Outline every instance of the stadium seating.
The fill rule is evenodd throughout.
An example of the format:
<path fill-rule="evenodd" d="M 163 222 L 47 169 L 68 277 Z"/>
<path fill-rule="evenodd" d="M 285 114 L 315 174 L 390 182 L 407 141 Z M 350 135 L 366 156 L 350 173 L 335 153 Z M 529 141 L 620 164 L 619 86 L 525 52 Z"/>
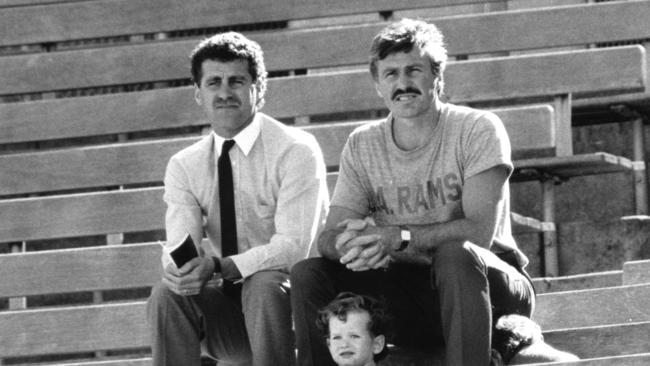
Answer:
<path fill-rule="evenodd" d="M 188 78 L 188 54 L 200 36 L 228 29 L 243 31 L 262 45 L 271 77 L 264 112 L 314 133 L 324 151 L 331 189 L 335 181 L 339 154 L 349 132 L 361 123 L 385 115 L 383 103 L 375 94 L 365 64 L 370 38 L 388 21 L 410 11 L 429 15 L 439 12 L 472 13 L 433 18 L 446 35 L 452 59 L 445 74 L 446 96 L 451 102 L 488 108 L 503 119 L 512 142 L 516 169 L 512 182 L 542 180 L 547 212 L 541 221 L 512 214 L 519 231 L 534 230 L 544 233 L 544 266 L 549 274 L 559 274 L 554 257 L 552 186 L 557 181 L 579 175 L 631 170 L 639 164 L 609 153 L 574 154 L 571 142 L 572 104 L 582 109 L 623 101 L 640 107 L 647 99 L 647 59 L 643 46 L 591 47 L 598 43 L 650 39 L 650 29 L 643 25 L 650 14 L 649 1 L 631 1 L 481 13 L 485 10 L 504 10 L 502 1 L 450 1 L 437 0 L 397 2 L 361 0 L 330 7 L 318 1 L 248 1 L 244 8 L 239 1 L 168 1 L 98 0 L 90 1 L 0 0 L 0 240 L 18 254 L 0 254 L 0 294 L 7 301 L 0 313 L 0 357 L 8 364 L 50 363 L 150 365 L 143 302 L 151 285 L 159 278 L 160 245 L 155 241 L 164 240 L 164 211 L 161 182 L 167 160 L 175 152 L 197 140 L 207 125 L 193 101 Z M 650 350 L 642 341 L 650 332 L 641 302 L 648 294 L 647 262 L 630 262 L 617 277 L 607 276 L 607 288 L 575 290 L 575 281 L 569 278 L 549 279 L 571 291 L 540 294 L 537 316 L 549 343 L 592 359 L 575 365 L 632 365 L 648 363 Z M 416 365 L 424 358 L 398 352 L 391 362 Z M 604 27 L 601 22 L 612 17 L 628 19 L 624 27 Z"/>

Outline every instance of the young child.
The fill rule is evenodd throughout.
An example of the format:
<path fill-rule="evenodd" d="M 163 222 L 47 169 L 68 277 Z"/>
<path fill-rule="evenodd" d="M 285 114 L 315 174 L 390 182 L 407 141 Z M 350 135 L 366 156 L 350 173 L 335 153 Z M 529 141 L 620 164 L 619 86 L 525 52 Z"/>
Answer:
<path fill-rule="evenodd" d="M 385 307 L 378 301 L 370 297 L 347 292 L 342 292 L 334 300 L 321 310 L 316 323 L 325 336 L 328 347 L 333 360 L 340 366 L 374 366 L 387 355 L 386 336 L 389 320 Z"/>

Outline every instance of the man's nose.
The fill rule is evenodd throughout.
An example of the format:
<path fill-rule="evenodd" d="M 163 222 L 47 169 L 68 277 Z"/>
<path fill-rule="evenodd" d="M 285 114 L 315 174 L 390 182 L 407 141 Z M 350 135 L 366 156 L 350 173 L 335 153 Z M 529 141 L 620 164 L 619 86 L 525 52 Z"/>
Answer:
<path fill-rule="evenodd" d="M 405 87 L 407 87 L 411 85 L 412 81 L 408 75 L 409 74 L 401 72 L 403 73 L 399 73 L 397 80 L 397 86 L 400 88 L 405 89 Z"/>
<path fill-rule="evenodd" d="M 216 90 L 216 96 L 221 99 L 226 100 L 232 95 L 232 90 L 228 84 L 229 83 L 222 83 Z"/>

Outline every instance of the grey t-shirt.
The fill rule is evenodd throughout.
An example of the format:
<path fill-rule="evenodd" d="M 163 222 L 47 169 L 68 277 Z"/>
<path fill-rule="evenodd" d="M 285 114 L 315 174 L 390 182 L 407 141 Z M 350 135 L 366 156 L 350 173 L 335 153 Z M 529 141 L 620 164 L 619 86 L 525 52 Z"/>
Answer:
<path fill-rule="evenodd" d="M 509 139 L 500 119 L 492 113 L 450 104 L 442 104 L 439 121 L 432 133 L 429 143 L 414 150 L 408 151 L 401 150 L 394 142 L 391 129 L 392 117 L 357 128 L 350 136 L 342 153 L 339 176 L 330 206 L 344 207 L 365 216 L 372 216 L 378 225 L 418 225 L 451 221 L 464 217 L 461 202 L 464 183 L 468 178 L 495 166 L 505 166 L 510 173 L 513 169 Z M 509 200 L 509 189 L 506 185 L 503 206 L 498 218 L 495 240 L 491 248 L 494 252 L 516 249 L 516 245 L 511 233 Z M 520 251 L 516 250 L 520 265 L 524 266 L 529 261 Z"/>

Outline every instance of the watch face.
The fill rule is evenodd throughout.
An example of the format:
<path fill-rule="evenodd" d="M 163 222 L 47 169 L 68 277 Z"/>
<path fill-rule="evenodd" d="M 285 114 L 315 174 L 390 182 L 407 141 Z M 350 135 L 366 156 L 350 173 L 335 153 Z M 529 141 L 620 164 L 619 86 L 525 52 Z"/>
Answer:
<path fill-rule="evenodd" d="M 410 241 L 411 239 L 411 234 L 409 230 L 402 229 L 401 232 L 401 240 L 404 241 Z"/>

